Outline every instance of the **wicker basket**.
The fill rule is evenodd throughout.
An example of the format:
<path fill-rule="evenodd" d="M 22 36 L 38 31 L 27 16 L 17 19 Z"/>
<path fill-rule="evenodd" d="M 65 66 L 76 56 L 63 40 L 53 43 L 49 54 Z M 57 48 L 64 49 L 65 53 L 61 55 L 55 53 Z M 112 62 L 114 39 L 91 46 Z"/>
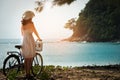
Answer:
<path fill-rule="evenodd" d="M 38 40 L 36 42 L 36 51 L 40 51 L 41 52 L 43 48 L 43 42 Z"/>

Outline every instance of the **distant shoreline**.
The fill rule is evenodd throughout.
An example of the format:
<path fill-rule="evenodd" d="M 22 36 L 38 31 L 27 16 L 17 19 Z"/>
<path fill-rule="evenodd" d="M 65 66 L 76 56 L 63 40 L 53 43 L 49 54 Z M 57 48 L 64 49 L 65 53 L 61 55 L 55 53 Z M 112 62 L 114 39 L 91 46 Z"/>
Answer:
<path fill-rule="evenodd" d="M 113 40 L 105 41 L 97 40 L 99 41 L 95 40 L 92 40 L 82 39 L 79 37 L 71 37 L 63 39 L 60 41 L 64 41 L 75 42 L 115 42 L 120 43 L 120 40 Z"/>

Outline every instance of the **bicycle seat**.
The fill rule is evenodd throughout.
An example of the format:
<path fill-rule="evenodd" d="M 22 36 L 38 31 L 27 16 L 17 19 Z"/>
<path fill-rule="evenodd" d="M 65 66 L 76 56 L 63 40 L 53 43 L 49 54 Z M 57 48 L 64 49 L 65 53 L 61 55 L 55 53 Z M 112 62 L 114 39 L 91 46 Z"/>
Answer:
<path fill-rule="evenodd" d="M 22 45 L 15 45 L 15 48 L 19 49 L 22 48 Z"/>

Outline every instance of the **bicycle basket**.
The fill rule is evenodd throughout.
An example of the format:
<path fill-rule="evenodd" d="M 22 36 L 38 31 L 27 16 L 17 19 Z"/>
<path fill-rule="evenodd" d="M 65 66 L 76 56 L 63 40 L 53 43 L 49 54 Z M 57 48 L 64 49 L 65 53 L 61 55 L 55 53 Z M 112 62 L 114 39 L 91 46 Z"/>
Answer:
<path fill-rule="evenodd" d="M 38 40 L 34 43 L 36 43 L 36 51 L 42 51 L 43 46 L 43 42 L 42 41 L 38 41 Z"/>

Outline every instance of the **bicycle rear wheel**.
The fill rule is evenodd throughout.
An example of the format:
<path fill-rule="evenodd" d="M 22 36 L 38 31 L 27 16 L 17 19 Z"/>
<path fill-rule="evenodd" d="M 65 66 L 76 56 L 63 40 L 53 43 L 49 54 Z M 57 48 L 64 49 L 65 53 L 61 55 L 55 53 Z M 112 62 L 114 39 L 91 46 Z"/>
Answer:
<path fill-rule="evenodd" d="M 3 72 L 5 76 L 8 76 L 6 77 L 13 75 L 11 76 L 15 76 L 18 72 L 20 68 L 19 64 L 20 66 L 20 61 L 18 56 L 14 55 L 10 55 L 4 60 L 3 67 Z"/>
<path fill-rule="evenodd" d="M 43 60 L 42 56 L 38 53 L 36 53 L 36 55 L 33 60 L 32 67 L 32 74 L 35 76 L 39 75 L 41 73 L 43 66 Z"/>

